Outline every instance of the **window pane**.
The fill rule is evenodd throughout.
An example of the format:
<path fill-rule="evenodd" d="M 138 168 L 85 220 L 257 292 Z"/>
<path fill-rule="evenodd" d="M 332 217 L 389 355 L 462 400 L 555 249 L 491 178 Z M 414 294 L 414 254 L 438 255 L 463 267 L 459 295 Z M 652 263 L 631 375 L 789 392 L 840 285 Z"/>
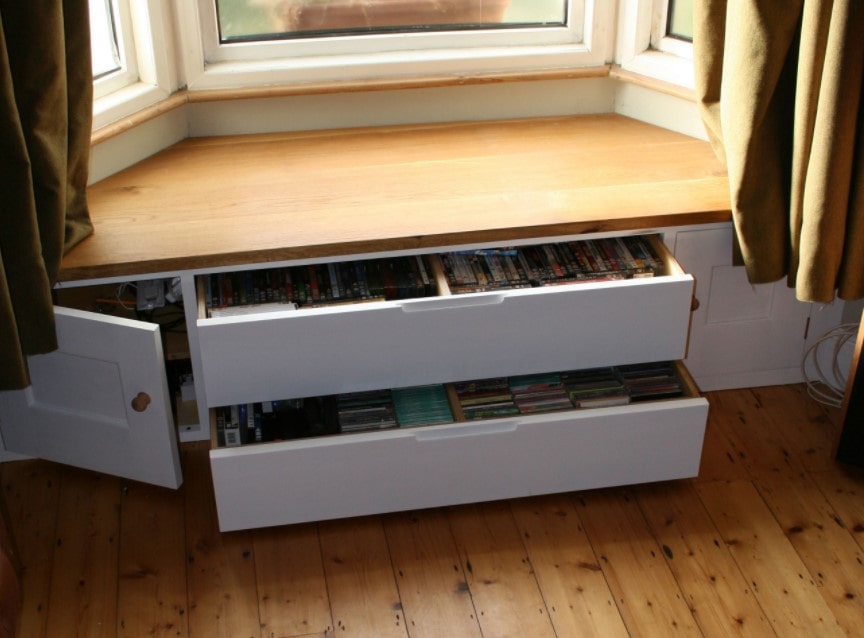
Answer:
<path fill-rule="evenodd" d="M 669 0 L 667 36 L 668 36 L 692 42 L 693 32 L 693 0 Z"/>
<path fill-rule="evenodd" d="M 225 42 L 390 32 L 417 32 L 504 28 L 523 26 L 564 26 L 567 21 L 567 0 L 216 0 L 221 42 Z"/>
<path fill-rule="evenodd" d="M 95 80 L 122 69 L 115 27 L 114 15 L 111 0 L 89 0 L 90 15 L 92 66 Z"/>

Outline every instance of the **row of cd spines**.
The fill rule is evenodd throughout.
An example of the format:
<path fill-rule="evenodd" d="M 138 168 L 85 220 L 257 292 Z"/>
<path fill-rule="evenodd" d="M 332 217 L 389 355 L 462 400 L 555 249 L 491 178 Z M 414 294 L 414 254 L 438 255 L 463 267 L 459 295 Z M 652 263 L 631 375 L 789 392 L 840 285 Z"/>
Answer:
<path fill-rule="evenodd" d="M 628 237 L 574 241 L 513 248 L 499 248 L 426 255 L 383 257 L 373 259 L 212 274 L 205 278 L 205 303 L 209 311 L 233 307 L 267 304 L 290 304 L 308 306 L 375 300 L 390 300 L 433 296 L 439 293 L 438 272 L 453 294 L 512 288 L 533 287 L 575 282 L 650 276 L 663 269 L 663 264 L 647 237 Z"/>
<path fill-rule="evenodd" d="M 400 427 L 411 427 L 557 411 L 626 405 L 631 402 L 680 397 L 684 387 L 672 363 L 656 362 L 573 371 L 500 377 L 453 383 L 357 392 L 317 397 L 226 406 L 215 409 L 217 446 L 226 446 Z"/>

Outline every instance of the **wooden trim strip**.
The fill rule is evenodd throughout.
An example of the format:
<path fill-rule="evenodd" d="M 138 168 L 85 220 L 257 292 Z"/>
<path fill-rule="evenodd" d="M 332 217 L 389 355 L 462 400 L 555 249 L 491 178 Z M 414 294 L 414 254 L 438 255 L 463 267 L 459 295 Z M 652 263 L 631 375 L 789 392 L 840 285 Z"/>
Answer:
<path fill-rule="evenodd" d="M 181 89 L 164 100 L 94 131 L 91 135 L 91 146 L 101 143 L 174 109 L 190 103 L 201 103 L 245 99 L 256 99 L 295 96 L 376 91 L 417 89 L 516 82 L 547 81 L 610 77 L 610 65 L 564 69 L 550 69 L 541 71 L 492 73 L 472 75 L 446 75 L 338 82 L 306 83 L 299 84 L 198 90 Z"/>
<path fill-rule="evenodd" d="M 696 102 L 695 90 L 654 78 L 623 69 L 619 65 L 615 65 L 610 68 L 609 76 L 614 79 L 646 88 L 659 92 L 686 100 Z"/>
<path fill-rule="evenodd" d="M 609 76 L 610 65 L 565 69 L 551 69 L 542 71 L 493 73 L 473 75 L 445 75 L 337 82 L 307 83 L 288 85 L 198 90 L 188 91 L 188 102 L 195 103 L 230 100 L 341 93 L 431 88 L 512 82 L 577 79 Z"/>
<path fill-rule="evenodd" d="M 133 114 L 116 121 L 96 130 L 91 133 L 91 146 L 97 145 L 172 110 L 184 106 L 188 101 L 188 93 L 185 89 L 181 89 L 168 97 Z"/>

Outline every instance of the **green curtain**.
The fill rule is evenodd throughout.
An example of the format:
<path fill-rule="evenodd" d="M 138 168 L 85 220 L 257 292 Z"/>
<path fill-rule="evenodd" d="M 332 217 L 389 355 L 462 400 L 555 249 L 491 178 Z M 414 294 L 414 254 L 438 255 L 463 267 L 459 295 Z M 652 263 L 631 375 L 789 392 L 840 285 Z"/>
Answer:
<path fill-rule="evenodd" d="M 49 352 L 57 348 L 51 292 L 63 253 L 92 232 L 86 197 L 93 96 L 89 32 L 88 0 L 0 0 L 0 142 L 3 148 L 0 157 L 0 319 L 0 390 L 23 388 L 29 383 L 26 365 L 26 355 Z"/>
<path fill-rule="evenodd" d="M 740 255 L 751 283 L 766 283 L 786 277 L 801 301 L 828 302 L 834 298 L 853 299 L 864 297 L 864 119 L 862 113 L 862 73 L 864 69 L 864 2 L 860 0 L 694 0 L 694 59 L 697 95 L 709 138 L 728 168 L 733 218 Z"/>

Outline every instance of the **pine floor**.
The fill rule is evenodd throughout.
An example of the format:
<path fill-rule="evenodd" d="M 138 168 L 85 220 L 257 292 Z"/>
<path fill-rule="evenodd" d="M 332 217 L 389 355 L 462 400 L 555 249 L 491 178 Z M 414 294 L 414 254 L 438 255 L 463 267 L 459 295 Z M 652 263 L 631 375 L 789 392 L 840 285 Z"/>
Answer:
<path fill-rule="evenodd" d="M 829 456 L 838 414 L 809 399 L 803 385 L 708 393 L 711 408 L 700 477 L 696 479 L 221 534 L 217 529 L 205 446 L 183 445 L 185 486 L 174 492 L 35 460 L 4 464 L 1 483 L 24 565 L 24 603 L 19 637 L 174 636 L 245 638 L 334 636 L 458 638 L 464 636 L 536 638 L 547 636 L 820 636 L 861 635 L 864 606 L 864 473 L 836 465 Z"/>

